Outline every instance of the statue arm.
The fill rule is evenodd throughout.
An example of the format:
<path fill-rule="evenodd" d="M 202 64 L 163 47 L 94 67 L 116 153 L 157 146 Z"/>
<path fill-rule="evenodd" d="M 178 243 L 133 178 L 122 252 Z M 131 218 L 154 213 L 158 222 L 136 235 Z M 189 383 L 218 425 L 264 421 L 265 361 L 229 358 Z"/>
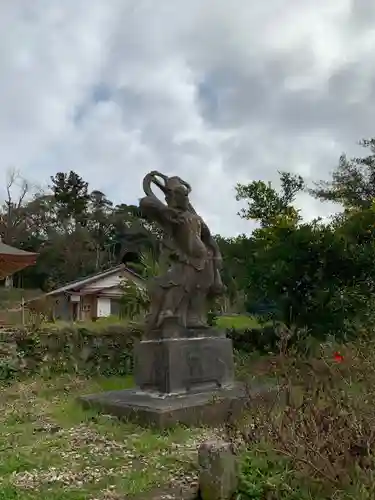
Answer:
<path fill-rule="evenodd" d="M 171 227 L 174 223 L 178 222 L 177 218 L 177 214 L 175 210 L 169 207 L 163 203 L 154 195 L 149 195 L 144 197 L 140 201 L 140 208 L 143 215 L 147 218 L 159 224 L 163 229 L 167 229 Z"/>

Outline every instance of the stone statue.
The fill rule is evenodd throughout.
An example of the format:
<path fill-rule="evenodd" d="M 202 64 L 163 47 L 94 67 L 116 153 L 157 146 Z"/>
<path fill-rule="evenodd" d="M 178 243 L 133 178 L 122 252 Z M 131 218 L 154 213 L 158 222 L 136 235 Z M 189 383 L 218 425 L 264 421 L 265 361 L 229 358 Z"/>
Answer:
<path fill-rule="evenodd" d="M 140 201 L 141 214 L 159 228 L 163 251 L 167 256 L 165 270 L 149 283 L 150 308 L 143 338 L 134 344 L 134 362 L 135 388 L 90 395 L 80 399 L 87 408 L 95 407 L 108 414 L 124 417 L 134 422 L 155 425 L 162 429 L 178 424 L 193 425 L 219 425 L 230 418 L 242 417 L 248 392 L 234 382 L 234 362 L 232 340 L 226 337 L 225 331 L 208 327 L 206 319 L 206 310 L 210 297 L 214 297 L 224 291 L 220 275 L 222 261 L 219 249 L 207 226 L 189 202 L 190 186 L 178 176 L 169 177 L 153 170 L 143 180 L 145 195 Z M 157 186 L 165 196 L 165 203 L 157 198 L 151 187 Z"/>
<path fill-rule="evenodd" d="M 194 329 L 208 328 L 206 317 L 208 299 L 221 294 L 223 289 L 220 273 L 222 262 L 220 251 L 207 226 L 191 205 L 189 199 L 191 189 L 190 185 L 177 176 L 169 177 L 156 171 L 153 171 L 146 175 L 143 181 L 143 188 L 146 195 L 140 201 L 140 209 L 146 218 L 158 224 L 163 231 L 163 248 L 168 254 L 168 266 L 165 272 L 151 281 L 149 286 L 150 302 L 150 309 L 146 322 L 146 338 L 159 338 L 164 336 L 163 331 L 167 323 L 174 328 L 171 337 L 185 334 L 179 332 Z M 150 188 L 152 182 L 164 193 L 166 204 L 159 200 Z"/>

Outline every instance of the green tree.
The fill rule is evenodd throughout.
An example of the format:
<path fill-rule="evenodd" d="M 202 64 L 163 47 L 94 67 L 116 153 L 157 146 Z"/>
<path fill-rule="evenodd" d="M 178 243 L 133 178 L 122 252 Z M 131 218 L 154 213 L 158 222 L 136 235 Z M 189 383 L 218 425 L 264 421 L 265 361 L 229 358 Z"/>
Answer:
<path fill-rule="evenodd" d="M 313 196 L 322 201 L 328 201 L 337 203 L 342 205 L 346 211 L 354 208 L 369 209 L 372 205 L 373 199 L 375 199 L 375 139 L 361 140 L 360 145 L 365 148 L 370 150 L 370 155 L 363 157 L 348 158 L 345 154 L 341 155 L 338 165 L 332 174 L 332 179 L 328 181 L 320 181 L 315 184 L 315 188 L 309 190 Z"/>
<path fill-rule="evenodd" d="M 35 285 L 44 289 L 50 289 L 72 280 L 88 275 L 103 267 L 109 267 L 110 261 L 105 254 L 108 227 L 111 223 L 109 219 L 111 215 L 111 203 L 102 192 L 95 191 L 88 195 L 88 184 L 74 172 L 67 174 L 59 172 L 52 179 L 51 192 L 42 193 L 32 199 L 24 206 L 25 218 L 27 225 L 27 250 L 33 250 L 39 253 L 36 265 L 24 272 L 26 283 Z M 19 241 L 19 246 L 24 247 Z"/>
<path fill-rule="evenodd" d="M 237 201 L 244 200 L 247 202 L 247 207 L 241 210 L 239 215 L 243 218 L 258 221 L 263 228 L 272 224 L 277 216 L 285 216 L 295 219 L 296 221 L 300 219 L 298 212 L 292 205 L 295 199 L 296 194 L 304 189 L 304 182 L 301 176 L 292 174 L 287 172 L 279 172 L 280 176 L 281 189 L 279 193 L 272 187 L 271 183 L 267 184 L 262 181 L 254 181 L 247 185 L 237 184 L 236 189 L 237 193 L 236 197 Z"/>
<path fill-rule="evenodd" d="M 325 224 L 319 221 L 304 223 L 285 212 L 273 218 L 273 222 L 255 230 L 252 236 L 253 251 L 244 272 L 245 288 L 249 300 L 258 301 L 265 301 L 275 304 L 276 313 L 274 317 L 289 326 L 294 325 L 301 328 L 308 327 L 314 335 L 322 338 L 330 334 L 339 336 L 356 335 L 359 328 L 367 328 L 372 323 L 374 307 L 375 255 L 374 235 L 375 223 L 375 209 L 373 204 L 369 209 L 350 210 L 333 223 Z"/>
<path fill-rule="evenodd" d="M 88 229 L 93 241 L 93 245 L 95 249 L 95 270 L 99 270 L 102 268 L 107 266 L 109 262 L 112 262 L 112 258 L 111 249 L 112 245 L 111 236 L 113 232 L 113 205 L 112 201 L 108 199 L 104 193 L 95 189 L 90 194 L 89 202 L 87 208 L 87 222 L 86 226 Z"/>
<path fill-rule="evenodd" d="M 69 173 L 59 172 L 51 177 L 51 189 L 58 207 L 58 214 L 59 220 L 63 222 L 67 228 L 67 222 L 73 222 L 73 227 L 74 229 L 77 223 L 85 225 L 86 221 L 87 209 L 90 198 L 88 191 L 88 183 L 81 178 L 76 172 L 70 171 Z"/>
<path fill-rule="evenodd" d="M 245 273 L 247 267 L 253 251 L 253 240 L 245 235 L 241 235 L 233 238 L 224 238 L 218 235 L 214 237 L 219 246 L 223 259 L 223 267 L 221 273 L 222 279 L 225 286 L 224 303 L 224 308 L 238 312 L 244 312 L 245 295 L 244 291 L 245 285 L 244 279 Z"/>
<path fill-rule="evenodd" d="M 147 288 L 141 287 L 133 281 L 128 280 L 124 280 L 121 285 L 122 291 L 123 292 L 120 301 L 121 312 L 122 316 L 131 320 L 140 319 L 144 317 L 149 308 L 150 300 Z M 140 254 L 140 260 L 135 269 L 145 280 L 151 279 L 159 274 L 159 263 L 152 251 L 146 251 Z"/>
<path fill-rule="evenodd" d="M 162 235 L 160 229 L 145 220 L 138 206 L 123 204 L 115 206 L 113 214 L 113 229 L 112 240 L 114 244 L 115 254 L 126 264 L 130 265 L 140 263 L 140 257 L 143 252 L 150 252 L 158 260 L 160 253 L 160 242 Z"/>
<path fill-rule="evenodd" d="M 98 190 L 90 190 L 87 182 L 75 172 L 59 172 L 51 178 L 50 190 L 45 192 L 37 192 L 13 169 L 8 174 L 6 186 L 7 196 L 0 208 L 0 232 L 5 242 L 39 254 L 36 265 L 24 270 L 20 275 L 25 286 L 49 289 L 108 267 L 120 262 L 125 253 L 129 256 L 129 251 L 139 263 L 141 253 L 148 250 L 157 253 L 159 249 L 160 231 L 144 220 L 137 206 L 125 204 L 114 206 L 104 193 Z"/>

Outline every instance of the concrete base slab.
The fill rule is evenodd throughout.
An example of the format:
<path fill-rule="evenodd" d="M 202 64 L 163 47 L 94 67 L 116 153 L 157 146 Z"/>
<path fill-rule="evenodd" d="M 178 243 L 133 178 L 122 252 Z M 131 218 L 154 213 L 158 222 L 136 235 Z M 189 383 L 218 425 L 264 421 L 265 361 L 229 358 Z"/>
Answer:
<path fill-rule="evenodd" d="M 178 424 L 193 426 L 204 425 L 216 426 L 222 424 L 229 416 L 238 417 L 246 406 L 247 396 L 244 386 L 240 384 L 236 384 L 229 387 L 207 391 L 186 393 L 177 395 L 169 394 L 160 395 L 136 389 L 111 391 L 80 397 L 79 402 L 87 409 L 96 409 L 103 413 L 134 422 L 142 425 L 155 426 L 160 429 L 172 427 Z M 270 393 L 270 388 L 262 386 L 253 389 L 252 399 L 258 396 L 263 397 L 266 393 Z"/>

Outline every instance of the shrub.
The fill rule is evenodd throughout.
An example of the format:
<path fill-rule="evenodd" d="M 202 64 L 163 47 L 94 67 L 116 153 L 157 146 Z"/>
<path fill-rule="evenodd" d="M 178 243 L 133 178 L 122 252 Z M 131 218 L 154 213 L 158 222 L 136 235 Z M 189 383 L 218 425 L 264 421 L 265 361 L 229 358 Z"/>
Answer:
<path fill-rule="evenodd" d="M 266 326 L 262 328 L 238 329 L 231 328 L 227 330 L 227 334 L 228 338 L 232 339 L 234 349 L 240 351 L 250 353 L 256 351 L 266 354 L 272 352 L 276 352 L 278 349 L 277 344 L 279 339 L 278 338 L 275 331 L 275 327 L 271 326 Z"/>
<path fill-rule="evenodd" d="M 217 318 L 217 314 L 215 312 L 211 311 L 209 311 L 207 315 L 207 324 L 210 326 L 215 326 Z"/>
<path fill-rule="evenodd" d="M 319 356 L 304 358 L 297 354 L 279 355 L 276 363 L 268 365 L 278 381 L 283 398 L 272 404 L 249 405 L 248 417 L 242 423 L 226 425 L 229 439 L 237 439 L 239 434 L 245 442 L 248 452 L 254 454 L 271 449 L 273 455 L 287 460 L 296 475 L 308 485 L 309 492 L 314 494 L 313 498 L 355 498 L 359 500 L 367 500 L 374 498 L 375 436 L 374 428 L 375 414 L 375 376 L 373 368 L 374 341 L 361 339 L 341 349 L 341 353 L 335 353 L 335 344 L 322 345 Z M 244 463 L 244 474 L 249 477 L 255 473 Z M 264 497 L 245 496 L 242 498 L 268 498 Z M 284 498 L 282 495 L 270 498 Z"/>
<path fill-rule="evenodd" d="M 288 325 L 308 326 L 316 338 L 324 339 L 331 334 L 342 340 L 354 339 L 358 329 L 372 326 L 374 306 L 375 247 L 373 239 L 373 229 L 375 221 L 375 207 L 370 210 L 349 214 L 339 226 L 313 223 L 294 225 L 281 220 L 274 225 L 254 231 L 254 250 L 253 261 L 245 271 L 249 300 L 265 300 L 275 305 L 274 318 L 282 321 Z"/>
<path fill-rule="evenodd" d="M 45 329 L 33 331 L 21 329 L 9 334 L 0 344 L 0 355 L 2 360 L 0 364 L 0 379 L 5 380 L 24 376 L 37 372 L 47 374 L 51 373 L 72 372 L 87 375 L 97 373 L 106 375 L 117 374 L 124 375 L 131 374 L 133 369 L 133 341 L 141 336 L 142 326 L 135 324 L 126 325 L 120 324 L 113 324 L 103 325 L 101 329 L 96 323 L 92 330 L 85 326 L 75 325 L 63 325 L 52 327 L 49 331 Z"/>
<path fill-rule="evenodd" d="M 281 347 L 285 350 L 293 346 L 301 352 L 308 350 L 311 340 L 306 329 L 298 329 L 295 327 L 288 327 L 280 323 L 267 324 L 261 327 L 245 329 L 227 329 L 227 336 L 232 339 L 234 350 L 250 353 L 257 352 L 261 354 L 278 353 Z"/>

